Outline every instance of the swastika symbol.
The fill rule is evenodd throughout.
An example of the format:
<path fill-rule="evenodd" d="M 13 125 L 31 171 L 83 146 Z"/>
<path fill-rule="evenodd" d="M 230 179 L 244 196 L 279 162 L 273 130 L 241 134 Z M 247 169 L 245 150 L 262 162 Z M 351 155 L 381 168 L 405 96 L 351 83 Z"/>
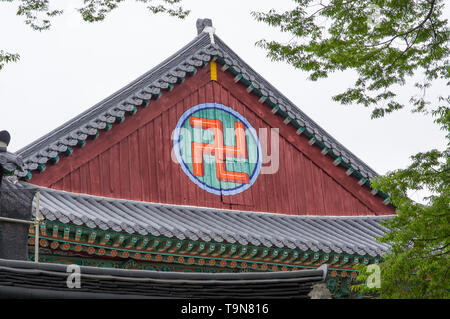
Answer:
<path fill-rule="evenodd" d="M 245 159 L 248 157 L 245 133 L 245 127 L 243 123 L 237 122 L 234 123 L 235 136 L 236 140 L 236 146 L 230 146 L 224 145 L 223 130 L 223 126 L 220 120 L 207 119 L 195 117 L 190 117 L 190 124 L 193 128 L 208 129 L 212 129 L 214 136 L 214 143 L 211 144 L 192 142 L 193 166 L 193 174 L 196 176 L 204 176 L 203 154 L 214 155 L 215 159 L 217 178 L 221 181 L 232 182 L 245 184 L 249 184 L 249 174 L 242 172 L 227 171 L 225 162 L 227 157 L 241 158 Z"/>

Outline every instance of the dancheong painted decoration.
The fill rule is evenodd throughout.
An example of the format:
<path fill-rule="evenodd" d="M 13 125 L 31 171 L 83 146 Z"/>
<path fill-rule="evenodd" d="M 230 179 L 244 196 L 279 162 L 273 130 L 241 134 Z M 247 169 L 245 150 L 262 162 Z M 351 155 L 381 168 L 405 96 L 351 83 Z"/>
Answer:
<path fill-rule="evenodd" d="M 189 109 L 180 117 L 173 135 L 174 150 L 179 164 L 187 176 L 197 185 L 208 192 L 219 195 L 233 195 L 248 189 L 256 180 L 261 170 L 261 147 L 255 130 L 243 116 L 227 106 L 216 103 L 203 103 Z"/>

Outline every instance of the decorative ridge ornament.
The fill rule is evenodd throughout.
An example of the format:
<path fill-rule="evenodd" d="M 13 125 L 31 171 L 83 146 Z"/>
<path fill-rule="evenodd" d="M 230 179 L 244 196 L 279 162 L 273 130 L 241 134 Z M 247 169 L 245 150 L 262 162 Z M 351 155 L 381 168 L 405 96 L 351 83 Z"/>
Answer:
<path fill-rule="evenodd" d="M 7 151 L 7 148 L 10 142 L 11 138 L 9 131 L 4 130 L 0 131 L 0 187 L 2 183 L 2 179 L 4 175 L 12 175 L 17 170 L 24 171 L 24 165 L 23 161 L 21 157 Z"/>
<path fill-rule="evenodd" d="M 5 153 L 6 151 L 6 149 L 10 142 L 11 137 L 10 136 L 9 132 L 5 130 L 1 130 L 3 131 L 0 131 L 0 148 L 4 148 Z"/>
<path fill-rule="evenodd" d="M 180 117 L 173 134 L 174 151 L 178 162 L 186 175 L 199 187 L 211 193 L 218 195 L 235 195 L 251 187 L 256 180 L 261 170 L 262 158 L 261 146 L 255 130 L 247 120 L 240 114 L 227 106 L 216 103 L 203 103 L 190 108 Z"/>
<path fill-rule="evenodd" d="M 215 29 L 212 25 L 212 20 L 207 18 L 205 19 L 197 19 L 196 26 L 198 35 L 199 35 L 203 32 L 208 33 L 209 35 L 211 44 L 215 44 L 214 38 L 215 30 Z"/>

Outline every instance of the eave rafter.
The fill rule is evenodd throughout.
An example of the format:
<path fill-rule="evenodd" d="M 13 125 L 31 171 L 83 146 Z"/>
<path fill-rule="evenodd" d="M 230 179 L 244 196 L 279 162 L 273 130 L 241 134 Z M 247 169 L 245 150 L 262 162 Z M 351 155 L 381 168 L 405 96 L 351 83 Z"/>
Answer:
<path fill-rule="evenodd" d="M 255 271 L 285 271 L 298 270 L 306 268 L 315 268 L 324 263 L 330 264 L 332 271 L 352 273 L 356 271 L 350 267 L 356 264 L 364 264 L 379 263 L 382 259 L 378 256 L 369 256 L 351 255 L 343 253 L 316 251 L 303 251 L 298 248 L 294 249 L 274 247 L 268 247 L 222 242 L 223 243 L 186 240 L 150 235 L 144 236 L 140 235 L 107 231 L 80 226 L 73 227 L 54 221 L 47 221 L 40 227 L 40 247 L 63 251 L 76 255 L 80 254 L 92 256 L 98 258 L 114 258 L 131 259 L 143 262 L 153 262 L 203 266 L 213 266 L 244 271 L 246 268 Z M 29 239 L 29 244 L 34 246 L 34 228 L 30 228 Z"/>

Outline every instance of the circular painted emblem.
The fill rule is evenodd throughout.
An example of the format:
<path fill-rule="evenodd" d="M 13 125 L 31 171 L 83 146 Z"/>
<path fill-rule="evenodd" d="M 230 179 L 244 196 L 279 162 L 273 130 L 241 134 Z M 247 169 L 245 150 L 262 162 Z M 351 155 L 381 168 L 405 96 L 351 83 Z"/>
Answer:
<path fill-rule="evenodd" d="M 260 143 L 255 130 L 243 116 L 229 107 L 215 103 L 206 103 L 194 106 L 185 112 L 179 119 L 173 135 L 174 151 L 178 162 L 186 175 L 197 185 L 208 192 L 219 195 L 232 195 L 237 194 L 249 188 L 256 180 L 260 172 L 262 155 Z"/>

